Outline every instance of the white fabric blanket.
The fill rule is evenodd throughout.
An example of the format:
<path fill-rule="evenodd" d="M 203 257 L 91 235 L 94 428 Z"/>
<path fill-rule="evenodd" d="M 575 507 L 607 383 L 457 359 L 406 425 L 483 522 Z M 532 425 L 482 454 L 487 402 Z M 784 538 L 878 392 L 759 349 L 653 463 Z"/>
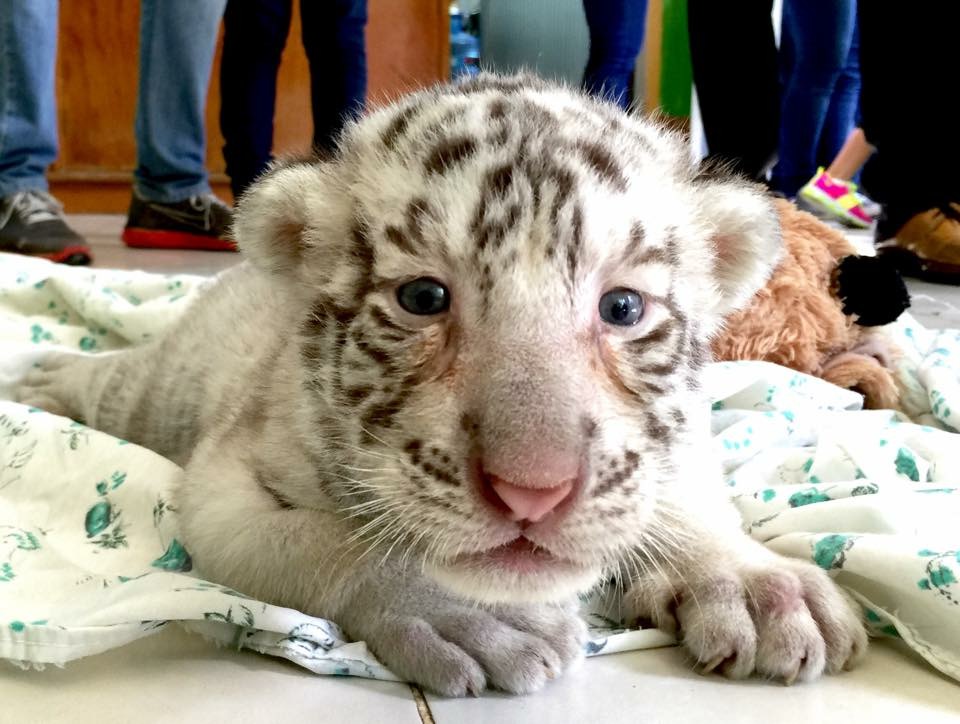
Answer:
<path fill-rule="evenodd" d="M 176 622 L 229 645 L 285 657 L 319 673 L 395 679 L 359 642 L 348 642 L 336 624 L 258 601 L 198 577 L 178 536 L 176 511 L 170 506 L 170 490 L 181 469 L 154 453 L 59 417 L 7 401 L 11 385 L 45 354 L 56 348 L 91 354 L 114 350 L 147 340 L 172 323 L 208 280 L 198 277 L 68 268 L 0 253 L 0 656 L 23 665 L 59 664 L 118 646 Z M 767 363 L 722 363 L 709 367 L 706 382 L 713 399 L 714 446 L 725 462 L 725 479 L 751 534 L 779 552 L 816 561 L 858 597 L 874 634 L 901 637 L 938 669 L 960 680 L 960 435 L 960 333 L 927 331 L 906 316 L 888 330 L 906 350 L 901 368 L 913 422 L 889 412 L 862 412 L 858 395 Z M 667 644 L 673 639 L 654 630 L 628 631 L 604 612 L 618 610 L 611 591 L 601 591 L 583 606 L 594 637 L 586 651 L 595 654 Z"/>

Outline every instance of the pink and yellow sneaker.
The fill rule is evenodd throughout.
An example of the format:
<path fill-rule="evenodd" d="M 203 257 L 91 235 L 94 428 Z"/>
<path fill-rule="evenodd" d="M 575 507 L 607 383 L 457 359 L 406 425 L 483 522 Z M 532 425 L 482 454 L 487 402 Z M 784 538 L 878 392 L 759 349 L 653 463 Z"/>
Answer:
<path fill-rule="evenodd" d="M 833 178 L 821 167 L 813 178 L 800 190 L 799 195 L 803 201 L 829 216 L 849 226 L 860 228 L 868 228 L 874 220 L 864 208 L 856 191 L 856 185 L 849 181 Z"/>

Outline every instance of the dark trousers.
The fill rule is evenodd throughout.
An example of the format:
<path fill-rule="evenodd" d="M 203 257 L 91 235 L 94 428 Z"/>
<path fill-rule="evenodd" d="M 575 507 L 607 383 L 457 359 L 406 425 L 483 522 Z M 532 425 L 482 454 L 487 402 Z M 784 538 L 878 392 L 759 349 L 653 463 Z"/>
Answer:
<path fill-rule="evenodd" d="M 234 195 L 239 195 L 266 167 L 272 157 L 273 131 L 278 70 L 292 20 L 292 0 L 229 0 L 224 17 L 225 32 L 221 70 L 221 106 L 220 123 L 225 142 L 223 152 Z M 366 0 L 301 0 L 302 41 L 310 66 L 314 148 L 321 151 L 330 149 L 345 121 L 362 110 L 366 93 L 366 60 L 364 34 L 366 19 Z"/>
<path fill-rule="evenodd" d="M 630 105 L 632 94 L 632 80 L 636 58 L 642 45 L 647 7 L 647 0 L 582 0 L 589 31 L 590 49 L 587 65 L 584 72 L 583 85 L 586 91 L 611 99 L 625 109 Z"/>
<path fill-rule="evenodd" d="M 714 0 L 688 0 L 688 25 L 693 73 L 710 159 L 724 161 L 751 178 L 760 180 L 776 156 L 780 119 L 780 96 L 778 59 L 771 19 L 772 0 L 737 0 L 733 3 Z"/>
<path fill-rule="evenodd" d="M 892 3 L 864 0 L 859 3 L 861 85 L 861 124 L 868 141 L 878 149 L 864 171 L 863 187 L 885 206 L 884 232 L 892 234 L 913 215 L 937 206 L 960 201 L 960 145 L 956 112 L 952 110 L 960 69 L 956 41 L 960 18 L 960 4 L 952 0 L 912 3 Z"/>

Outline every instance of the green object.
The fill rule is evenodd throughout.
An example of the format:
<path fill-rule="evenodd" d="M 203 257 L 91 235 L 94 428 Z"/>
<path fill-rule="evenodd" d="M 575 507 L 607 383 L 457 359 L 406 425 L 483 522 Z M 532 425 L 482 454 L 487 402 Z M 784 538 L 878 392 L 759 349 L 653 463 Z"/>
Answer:
<path fill-rule="evenodd" d="M 87 513 L 85 519 L 85 527 L 88 538 L 92 538 L 107 528 L 113 519 L 111 506 L 109 502 L 105 501 L 100 501 L 90 508 Z"/>
<path fill-rule="evenodd" d="M 153 561 L 151 565 L 154 567 L 169 571 L 190 571 L 192 568 L 192 561 L 189 554 L 176 539 L 173 539 L 163 556 Z"/>
<path fill-rule="evenodd" d="M 919 481 L 920 477 L 914 456 L 911 452 L 904 448 L 899 448 L 895 462 L 896 471 L 914 481 Z"/>
<path fill-rule="evenodd" d="M 687 19 L 687 0 L 663 0 L 662 33 L 660 84 L 660 106 L 667 115 L 677 117 L 689 117 L 691 113 L 691 100 L 693 83 Z"/>
<path fill-rule="evenodd" d="M 813 548 L 813 560 L 817 565 L 826 570 L 841 568 L 845 561 L 845 552 L 854 544 L 850 537 L 838 534 L 830 534 L 817 541 Z"/>
<path fill-rule="evenodd" d="M 815 503 L 828 501 L 831 500 L 829 496 L 815 488 L 809 488 L 809 489 L 798 492 L 791 495 L 788 502 L 791 507 L 799 507 Z"/>

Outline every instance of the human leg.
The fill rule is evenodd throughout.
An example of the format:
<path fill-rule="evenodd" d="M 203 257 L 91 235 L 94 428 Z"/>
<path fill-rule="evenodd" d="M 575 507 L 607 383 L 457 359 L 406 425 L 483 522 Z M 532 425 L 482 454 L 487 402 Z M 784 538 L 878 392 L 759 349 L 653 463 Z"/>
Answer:
<path fill-rule="evenodd" d="M 688 23 L 693 74 L 710 160 L 721 161 L 752 178 L 762 181 L 776 153 L 780 106 L 777 54 L 771 18 L 772 0 L 739 0 L 735 3 L 722 3 L 715 0 L 688 0 Z"/>
<path fill-rule="evenodd" d="M 862 129 L 858 127 L 850 132 L 840 150 L 826 170 L 833 178 L 848 180 L 852 179 L 862 168 L 875 150 L 867 141 Z"/>
<path fill-rule="evenodd" d="M 636 59 L 643 41 L 647 4 L 646 0 L 582 0 L 590 37 L 590 51 L 583 79 L 583 87 L 590 92 L 603 96 L 626 108 L 630 105 L 632 79 Z"/>
<path fill-rule="evenodd" d="M 852 0 L 784 0 L 781 43 L 783 91 L 778 149 L 779 158 L 773 173 L 773 188 L 792 198 L 816 171 L 818 150 L 837 82 L 848 60 L 855 26 L 855 6 Z M 853 126 L 856 106 L 842 108 L 848 115 L 844 137 Z"/>
<path fill-rule="evenodd" d="M 142 0 L 140 22 L 140 53 L 137 110 L 135 128 L 137 152 L 137 166 L 134 176 L 135 192 L 143 199 L 159 202 L 174 202 L 210 192 L 205 155 L 205 114 L 206 96 L 218 31 L 226 0 Z"/>
<path fill-rule="evenodd" d="M 278 70 L 291 23 L 292 0 L 229 0 L 224 15 L 224 38 L 220 74 L 220 88 L 221 98 L 220 125 L 224 140 L 223 153 L 234 196 L 238 197 L 266 168 L 272 157 L 274 120 Z"/>
<path fill-rule="evenodd" d="M 960 284 L 960 173 L 960 146 L 957 142 L 954 115 L 941 109 L 940 101 L 948 98 L 960 70 L 953 36 L 960 21 L 960 5 L 953 3 L 898 5 L 862 2 L 859 7 L 862 88 L 861 107 L 864 133 L 877 150 L 864 170 L 864 181 L 885 210 L 877 226 L 878 251 L 898 257 L 903 273 Z"/>
<path fill-rule="evenodd" d="M 236 248 L 228 238 L 231 210 L 211 193 L 205 161 L 205 103 L 217 35 L 226 0 L 142 0 L 140 20 L 140 69 L 135 129 L 137 152 L 137 165 L 134 175 L 134 191 L 122 240 L 130 246 L 231 250 Z"/>
<path fill-rule="evenodd" d="M 302 40 L 310 64 L 312 112 L 314 125 L 313 144 L 315 149 L 328 150 L 332 148 L 338 133 L 347 120 L 361 112 L 366 99 L 367 71 L 364 29 L 367 21 L 366 0 L 326 0 L 317 3 L 301 2 Z"/>
<path fill-rule="evenodd" d="M 55 97 L 55 68 L 58 0 L 4 0 L 0 5 L 0 250 L 42 257 L 70 264 L 85 264 L 91 261 L 90 248 L 83 239 L 67 226 L 59 203 L 47 193 L 46 171 L 57 155 L 57 131 Z"/>

